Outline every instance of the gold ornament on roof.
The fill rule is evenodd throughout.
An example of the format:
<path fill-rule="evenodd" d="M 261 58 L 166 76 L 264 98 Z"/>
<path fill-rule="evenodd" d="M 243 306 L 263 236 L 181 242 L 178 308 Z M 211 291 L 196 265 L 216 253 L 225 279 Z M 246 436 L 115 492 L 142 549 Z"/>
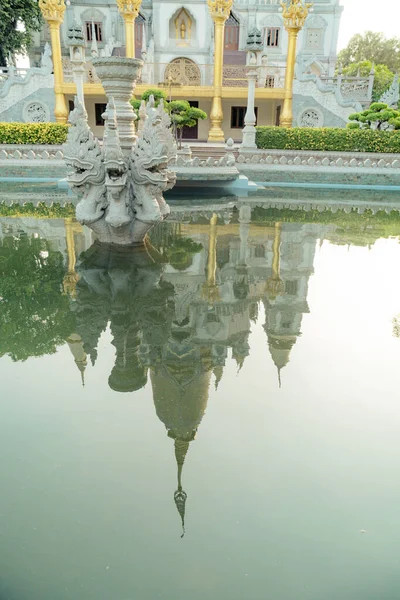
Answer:
<path fill-rule="evenodd" d="M 117 0 L 117 5 L 119 10 L 121 14 L 126 15 L 131 15 L 135 18 L 138 16 L 142 0 Z"/>
<path fill-rule="evenodd" d="M 208 5 L 211 15 L 213 19 L 219 18 L 223 18 L 225 20 L 229 18 L 233 3 L 233 0 L 208 0 Z"/>
<path fill-rule="evenodd" d="M 39 7 L 42 13 L 45 20 L 50 21 L 62 22 L 66 8 L 64 0 L 39 0 Z"/>
<path fill-rule="evenodd" d="M 285 27 L 288 29 L 295 29 L 299 30 L 303 28 L 306 19 L 309 13 L 313 3 L 302 2 L 304 0 L 281 0 L 280 4 L 282 8 Z"/>

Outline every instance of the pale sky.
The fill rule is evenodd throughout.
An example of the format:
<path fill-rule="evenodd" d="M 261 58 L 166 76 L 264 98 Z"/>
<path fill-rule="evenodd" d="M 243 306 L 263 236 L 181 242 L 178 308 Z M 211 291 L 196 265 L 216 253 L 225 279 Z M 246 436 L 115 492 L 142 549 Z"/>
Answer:
<path fill-rule="evenodd" d="M 383 32 L 386 37 L 400 37 L 400 30 L 399 26 L 400 16 L 400 4 L 398 0 L 380 0 L 376 2 L 364 0 L 341 0 L 344 10 L 342 16 L 339 39 L 338 49 L 345 47 L 352 36 L 357 33 L 363 33 L 369 30 L 377 32 Z"/>

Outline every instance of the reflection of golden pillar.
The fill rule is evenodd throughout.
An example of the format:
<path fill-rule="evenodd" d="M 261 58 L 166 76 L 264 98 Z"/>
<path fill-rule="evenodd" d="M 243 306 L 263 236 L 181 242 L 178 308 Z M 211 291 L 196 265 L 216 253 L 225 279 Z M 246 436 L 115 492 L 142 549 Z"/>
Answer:
<path fill-rule="evenodd" d="M 216 286 L 216 255 L 217 233 L 217 224 L 218 218 L 215 212 L 210 220 L 209 242 L 208 265 L 207 282 L 209 286 Z"/>
<path fill-rule="evenodd" d="M 281 223 L 276 221 L 275 226 L 275 232 L 273 246 L 273 250 L 272 273 L 271 277 L 268 279 L 266 289 L 268 296 L 273 299 L 280 295 L 284 293 L 285 289 L 284 283 L 280 277 L 280 256 L 281 234 Z"/>
<path fill-rule="evenodd" d="M 52 50 L 52 54 L 54 77 L 55 105 L 54 114 L 57 122 L 62 123 L 67 123 L 68 111 L 66 100 L 63 91 L 63 77 L 60 32 L 60 26 L 63 20 L 66 7 L 64 0 L 39 0 L 39 6 L 44 18 L 48 24 L 50 32 Z"/>
<path fill-rule="evenodd" d="M 223 69 L 224 37 L 225 22 L 229 17 L 233 2 L 233 0 L 208 0 L 208 4 L 211 16 L 214 22 L 214 88 L 212 106 L 210 114 L 211 126 L 208 138 L 208 142 L 225 142 L 225 137 L 221 126 L 223 120 L 222 97 Z"/>
<path fill-rule="evenodd" d="M 76 285 L 79 279 L 79 277 L 75 270 L 76 260 L 75 246 L 74 235 L 74 222 L 70 219 L 65 219 L 66 244 L 67 248 L 68 260 L 68 271 L 64 278 L 63 283 L 64 292 L 70 295 L 71 297 L 75 297 L 76 293 Z"/>
<path fill-rule="evenodd" d="M 303 2 L 303 0 L 285 0 L 280 2 L 282 4 L 284 24 L 289 36 L 285 80 L 285 93 L 283 107 L 280 119 L 280 126 L 287 128 L 292 127 L 293 117 L 292 109 L 293 95 L 293 85 L 296 56 L 296 50 L 298 33 L 303 27 L 312 4 Z"/>
<path fill-rule="evenodd" d="M 207 281 L 204 286 L 204 297 L 211 303 L 219 299 L 219 291 L 216 282 L 217 256 L 217 225 L 218 217 L 214 212 L 210 220 L 208 253 L 207 272 Z"/>
<path fill-rule="evenodd" d="M 117 0 L 118 9 L 124 19 L 126 39 L 126 58 L 135 58 L 135 21 L 139 13 L 142 0 Z"/>

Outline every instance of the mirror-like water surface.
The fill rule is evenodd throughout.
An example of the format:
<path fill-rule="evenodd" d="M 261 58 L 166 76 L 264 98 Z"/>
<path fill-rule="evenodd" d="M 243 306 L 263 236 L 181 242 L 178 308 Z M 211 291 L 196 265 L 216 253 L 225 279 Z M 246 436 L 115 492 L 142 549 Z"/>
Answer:
<path fill-rule="evenodd" d="M 0 504 L 0 600 L 204 600 L 356 600 L 397 599 L 400 582 L 398 548 L 400 521 L 400 402 L 400 251 L 398 223 L 344 216 L 343 222 L 266 220 L 255 210 L 254 219 L 199 218 L 195 223 L 166 223 L 153 232 L 148 252 L 113 251 L 92 243 L 91 234 L 69 219 L 4 218 L 0 220 L 0 454 L 2 458 L 2 488 Z"/>

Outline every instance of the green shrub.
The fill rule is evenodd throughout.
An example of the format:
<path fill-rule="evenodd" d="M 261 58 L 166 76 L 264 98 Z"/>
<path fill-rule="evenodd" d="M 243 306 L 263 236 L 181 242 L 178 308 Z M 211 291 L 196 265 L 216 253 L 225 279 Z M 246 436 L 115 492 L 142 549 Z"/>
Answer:
<path fill-rule="evenodd" d="M 367 129 L 354 128 L 295 128 L 267 127 L 257 127 L 256 142 L 259 149 L 304 150 L 320 151 L 357 152 L 400 153 L 400 131 L 379 131 Z"/>
<path fill-rule="evenodd" d="M 56 123 L 28 123 L 13 122 L 9 123 L 0 123 L 0 144 L 41 144 L 45 145 L 62 144 L 66 141 L 68 125 Z"/>

